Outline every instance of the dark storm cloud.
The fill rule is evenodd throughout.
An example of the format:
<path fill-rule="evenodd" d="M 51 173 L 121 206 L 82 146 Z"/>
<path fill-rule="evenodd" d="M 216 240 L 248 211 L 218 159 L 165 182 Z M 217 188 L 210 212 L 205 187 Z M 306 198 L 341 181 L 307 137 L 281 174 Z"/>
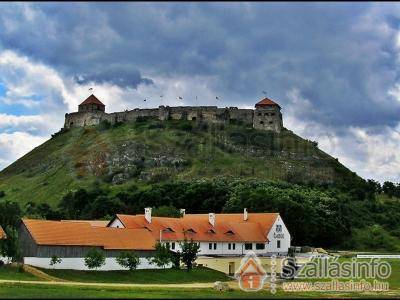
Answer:
<path fill-rule="evenodd" d="M 363 20 L 370 10 L 370 4 L 325 4 L 244 3 L 238 4 L 224 3 L 212 4 L 192 3 L 180 4 L 152 3 L 140 4 L 136 3 L 120 4 L 109 3 L 89 4 L 84 3 L 62 4 L 11 5 L 0 11 L 0 44 L 5 48 L 15 50 L 50 65 L 81 82 L 108 82 L 123 87 L 135 87 L 141 83 L 152 84 L 152 79 L 141 75 L 151 73 L 160 76 L 213 76 L 214 80 L 211 88 L 225 99 L 232 99 L 232 105 L 251 105 L 262 95 L 261 91 L 266 90 L 269 96 L 278 100 L 283 106 L 291 104 L 287 92 L 296 88 L 300 95 L 312 104 L 312 110 L 299 109 L 298 118 L 337 127 L 386 125 L 393 126 L 399 121 L 400 102 L 388 96 L 388 91 L 393 88 L 399 78 L 394 36 L 382 34 L 374 28 L 374 18 Z M 394 31 L 399 27 L 399 19 L 389 10 L 376 17 Z"/>

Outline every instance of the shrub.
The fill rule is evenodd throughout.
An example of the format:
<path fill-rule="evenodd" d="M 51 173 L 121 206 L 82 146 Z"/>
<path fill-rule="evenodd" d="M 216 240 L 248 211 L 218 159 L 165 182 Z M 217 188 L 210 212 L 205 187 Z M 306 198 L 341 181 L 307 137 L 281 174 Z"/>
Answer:
<path fill-rule="evenodd" d="M 397 239 L 389 234 L 384 228 L 379 225 L 373 225 L 360 229 L 355 229 L 349 241 L 344 245 L 350 248 L 360 250 L 376 250 L 399 251 L 400 248 L 397 244 Z"/>
<path fill-rule="evenodd" d="M 192 131 L 193 127 L 193 125 L 192 124 L 188 122 L 183 122 L 183 120 L 181 124 L 179 124 L 178 129 L 185 131 Z"/>
<path fill-rule="evenodd" d="M 128 268 L 130 271 L 136 269 L 137 267 L 140 263 L 139 257 L 133 252 L 121 252 L 116 259 L 117 263 L 121 266 L 125 268 Z"/>
<path fill-rule="evenodd" d="M 50 262 L 50 266 L 55 266 L 53 265 L 60 264 L 62 261 L 62 259 L 55 255 L 52 255 Z"/>
<path fill-rule="evenodd" d="M 99 268 L 105 264 L 105 256 L 103 252 L 95 248 L 93 248 L 89 250 L 84 259 L 85 265 L 87 267 L 90 269 L 95 269 Z"/>
<path fill-rule="evenodd" d="M 180 244 L 182 250 L 181 255 L 182 260 L 186 267 L 187 271 L 190 271 L 193 267 L 193 265 L 197 257 L 197 255 L 200 250 L 200 244 L 196 243 L 192 240 L 189 242 L 185 239 L 183 243 Z"/>
<path fill-rule="evenodd" d="M 107 130 L 111 128 L 111 123 L 107 120 L 103 120 L 97 125 L 97 129 L 100 131 L 104 131 Z"/>
<path fill-rule="evenodd" d="M 171 252 L 169 246 L 163 244 L 159 242 L 158 242 L 155 247 L 155 253 L 154 257 L 150 258 L 149 261 L 150 264 L 154 264 L 158 266 L 159 267 L 166 268 L 164 267 L 170 263 L 171 263 L 172 257 Z"/>

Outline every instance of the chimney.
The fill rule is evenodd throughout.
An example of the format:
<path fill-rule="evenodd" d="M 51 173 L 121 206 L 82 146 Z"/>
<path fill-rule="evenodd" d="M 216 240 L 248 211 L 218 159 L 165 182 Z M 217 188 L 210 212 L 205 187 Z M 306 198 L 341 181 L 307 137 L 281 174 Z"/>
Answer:
<path fill-rule="evenodd" d="M 151 223 L 152 215 L 152 208 L 150 207 L 146 208 L 145 209 L 145 218 L 148 223 Z"/>
<path fill-rule="evenodd" d="M 248 213 L 247 208 L 244 208 L 243 216 L 243 220 L 246 221 L 248 220 Z"/>
<path fill-rule="evenodd" d="M 209 222 L 214 228 L 215 224 L 215 213 L 210 213 L 208 214 Z"/>
<path fill-rule="evenodd" d="M 185 215 L 185 211 L 187 210 L 183 209 L 180 209 L 181 218 L 182 217 L 186 216 Z"/>

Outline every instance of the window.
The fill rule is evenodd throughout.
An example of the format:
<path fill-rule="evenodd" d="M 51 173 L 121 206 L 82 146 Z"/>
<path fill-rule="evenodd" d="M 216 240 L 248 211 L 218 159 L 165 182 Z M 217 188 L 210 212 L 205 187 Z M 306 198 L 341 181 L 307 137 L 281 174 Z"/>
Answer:
<path fill-rule="evenodd" d="M 280 248 L 281 246 L 281 242 L 279 239 L 277 242 L 277 248 Z"/>
<path fill-rule="evenodd" d="M 276 225 L 276 232 L 281 232 L 282 230 L 282 225 Z"/>
<path fill-rule="evenodd" d="M 264 122 L 262 121 L 260 121 L 260 124 L 264 124 Z"/>
<path fill-rule="evenodd" d="M 264 250 L 265 248 L 265 244 L 261 243 L 257 243 L 256 246 L 256 250 Z"/>
<path fill-rule="evenodd" d="M 275 113 L 271 113 L 271 116 L 275 116 Z"/>
<path fill-rule="evenodd" d="M 258 116 L 262 116 L 262 113 L 260 112 L 259 111 Z"/>
<path fill-rule="evenodd" d="M 245 250 L 252 250 L 253 247 L 252 243 L 245 243 Z"/>
<path fill-rule="evenodd" d="M 214 243 L 214 250 L 218 249 L 217 248 L 217 243 Z"/>
<path fill-rule="evenodd" d="M 166 242 L 166 247 L 169 248 L 170 247 L 170 243 L 168 242 Z"/>
<path fill-rule="evenodd" d="M 233 246 L 233 250 L 235 250 L 235 243 L 233 243 L 232 246 Z"/>
<path fill-rule="evenodd" d="M 231 250 L 231 243 L 228 243 L 228 250 Z"/>
<path fill-rule="evenodd" d="M 172 242 L 171 245 L 171 249 L 174 250 L 175 248 L 175 242 Z"/>
<path fill-rule="evenodd" d="M 212 250 L 212 243 L 209 243 L 209 250 Z"/>
<path fill-rule="evenodd" d="M 269 124 L 273 124 L 273 121 L 269 121 Z"/>

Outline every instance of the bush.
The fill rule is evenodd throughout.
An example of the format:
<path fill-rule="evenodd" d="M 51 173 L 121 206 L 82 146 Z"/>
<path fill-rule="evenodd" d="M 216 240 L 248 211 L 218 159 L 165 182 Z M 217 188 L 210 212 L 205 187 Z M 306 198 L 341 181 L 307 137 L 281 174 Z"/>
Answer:
<path fill-rule="evenodd" d="M 0 191 L 0 198 L 6 197 L 4 196 L 6 195 L 4 191 Z"/>
<path fill-rule="evenodd" d="M 172 257 L 171 252 L 169 246 L 163 244 L 159 242 L 158 242 L 155 247 L 155 253 L 153 258 L 148 259 L 150 264 L 154 264 L 158 266 L 159 267 L 165 268 L 165 266 L 172 262 Z"/>
<path fill-rule="evenodd" d="M 352 236 L 344 245 L 351 249 L 364 250 L 377 250 L 396 251 L 400 250 L 397 239 L 389 234 L 386 230 L 379 225 L 374 225 L 359 229 L 354 229 Z"/>
<path fill-rule="evenodd" d="M 60 264 L 62 261 L 62 259 L 55 255 L 52 255 L 50 262 L 50 265 L 53 266 L 57 264 Z"/>
<path fill-rule="evenodd" d="M 100 131 L 104 131 L 107 130 L 111 128 L 111 123 L 107 120 L 103 120 L 97 125 L 97 129 Z"/>
<path fill-rule="evenodd" d="M 186 267 L 187 271 L 190 271 L 193 267 L 193 265 L 197 257 L 197 255 L 200 250 L 200 244 L 196 243 L 192 240 L 189 242 L 185 239 L 183 243 L 180 244 L 182 250 L 181 254 L 181 258 Z"/>
<path fill-rule="evenodd" d="M 105 263 L 105 256 L 103 252 L 95 248 L 93 248 L 89 250 L 84 259 L 85 265 L 87 267 L 90 269 L 97 269 L 104 265 Z"/>
<path fill-rule="evenodd" d="M 185 131 L 192 131 L 193 127 L 194 126 L 190 123 L 186 121 L 185 123 L 183 120 L 181 124 L 179 124 L 178 129 Z"/>
<path fill-rule="evenodd" d="M 116 259 L 117 263 L 121 266 L 125 268 L 128 268 L 130 271 L 136 269 L 137 267 L 140 263 L 139 257 L 133 252 L 121 252 Z"/>

